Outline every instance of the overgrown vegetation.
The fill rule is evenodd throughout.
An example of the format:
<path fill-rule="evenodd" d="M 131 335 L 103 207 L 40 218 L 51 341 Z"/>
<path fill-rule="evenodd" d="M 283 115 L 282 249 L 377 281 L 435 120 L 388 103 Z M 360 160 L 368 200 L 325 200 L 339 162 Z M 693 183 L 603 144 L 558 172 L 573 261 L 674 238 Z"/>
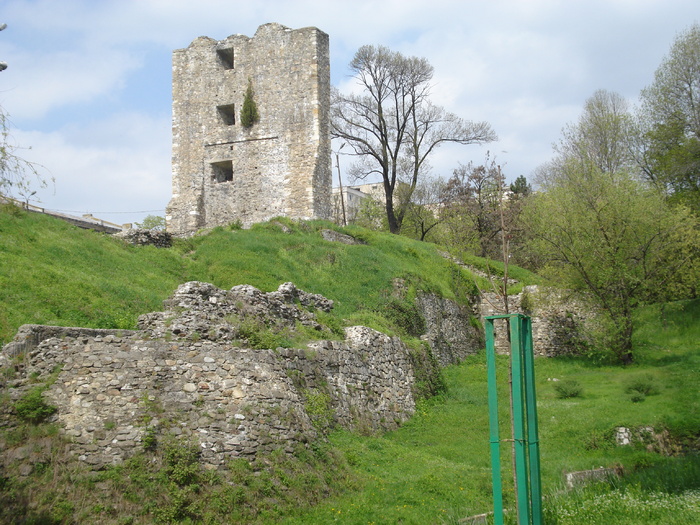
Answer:
<path fill-rule="evenodd" d="M 571 398 L 580 397 L 583 391 L 583 390 L 579 382 L 573 379 L 568 379 L 554 384 L 554 389 L 557 393 L 557 397 L 561 399 L 566 399 Z"/>
<path fill-rule="evenodd" d="M 4 470 L 0 479 L 0 523 L 41 523 L 50 524 L 73 523 L 135 524 L 158 523 L 267 523 L 279 521 L 282 517 L 302 513 L 311 505 L 330 495 L 355 486 L 354 478 L 341 454 L 322 443 L 307 447 L 299 446 L 291 456 L 280 451 L 251 462 L 245 459 L 233 459 L 224 471 L 207 471 L 199 461 L 199 447 L 170 438 L 156 448 L 138 453 L 123 463 L 98 472 L 92 472 L 65 453 L 61 437 L 53 434 L 50 449 L 45 449 L 46 435 L 36 432 L 25 436 L 24 444 L 31 449 L 42 451 L 44 462 L 35 463 L 30 475 L 20 475 L 15 464 Z"/>
<path fill-rule="evenodd" d="M 0 436 L 10 446 L 22 445 L 37 449 L 52 435 L 52 449 L 27 477 L 18 474 L 21 461 L 3 471 L 0 494 L 0 521 L 12 522 L 14 516 L 25 516 L 30 522 L 171 523 L 282 523 L 290 524 L 363 523 L 457 523 L 465 517 L 491 510 L 485 363 L 482 354 L 445 370 L 446 389 L 438 396 L 419 402 L 415 417 L 398 430 L 382 435 L 367 436 L 338 430 L 330 432 L 328 441 L 298 447 L 292 457 L 280 452 L 256 460 L 234 459 L 222 473 L 204 470 L 197 461 L 197 449 L 164 436 L 157 446 L 95 476 L 66 457 L 54 426 L 45 424 L 21 426 Z M 700 300 L 669 306 L 663 323 L 657 321 L 659 308 L 645 308 L 636 316 L 646 329 L 636 334 L 635 341 L 640 357 L 633 367 L 594 366 L 580 358 L 538 359 L 536 364 L 545 515 L 549 523 L 586 524 L 619 523 L 687 524 L 699 520 L 700 458 L 697 454 L 700 431 L 700 406 L 695 375 L 700 361 L 700 326 L 693 320 L 700 309 Z M 568 491 L 563 488 L 562 473 L 602 466 L 622 466 L 624 478 Z M 668 449 L 648 448 L 650 441 L 638 441 L 624 448 L 615 444 L 615 429 L 622 425 L 634 430 L 649 426 L 669 434 Z M 548 379 L 575 376 L 587 395 L 561 400 Z M 627 399 L 626 388 L 640 382 L 654 385 L 658 392 L 640 406 Z M 329 415 L 322 390 L 311 391 L 308 401 L 321 426 Z M 507 358 L 497 359 L 501 378 L 506 376 Z M 513 505 L 513 488 L 505 487 L 506 506 Z M 503 406 L 502 421 L 505 428 L 508 410 Z"/>
<path fill-rule="evenodd" d="M 700 403 L 694 371 L 700 363 L 700 323 L 692 320 L 700 308 L 700 300 L 669 306 L 664 326 L 658 320 L 658 307 L 648 307 L 637 312 L 636 319 L 646 329 L 635 334 L 635 346 L 639 353 L 638 363 L 628 368 L 593 365 L 581 358 L 536 359 L 536 370 L 544 499 L 546 523 L 587 524 L 694 523 L 700 519 L 698 492 L 700 485 Z M 327 500 L 306 515 L 284 519 L 283 524 L 362 523 L 465 523 L 464 518 L 492 510 L 489 455 L 486 371 L 484 355 L 469 357 L 464 364 L 446 369 L 447 391 L 442 395 L 420 403 L 415 417 L 399 429 L 381 436 L 361 437 L 343 431 L 331 435 L 332 443 L 343 451 L 364 489 Z M 564 488 L 563 473 L 602 466 L 623 468 L 623 478 L 570 491 Z M 634 429 L 651 426 L 659 433 L 668 432 L 668 448 L 637 440 L 630 446 L 617 446 L 614 432 L 619 425 Z M 626 394 L 626 386 L 639 377 L 656 384 L 659 393 L 648 398 L 644 406 L 633 403 Z M 575 376 L 586 395 L 560 399 L 551 379 Z M 506 507 L 514 508 L 513 486 L 504 488 Z M 499 377 L 506 377 L 507 358 L 498 357 Z M 501 413 L 502 429 L 508 426 L 507 405 Z M 501 383 L 499 395 L 506 399 L 506 385 Z M 504 479 L 510 477 L 505 466 Z"/>
<path fill-rule="evenodd" d="M 41 385 L 33 388 L 26 393 L 18 400 L 14 403 L 14 410 L 18 418 L 23 421 L 36 424 L 41 422 L 57 411 L 57 407 L 46 403 L 42 395 L 48 387 L 47 385 Z"/>

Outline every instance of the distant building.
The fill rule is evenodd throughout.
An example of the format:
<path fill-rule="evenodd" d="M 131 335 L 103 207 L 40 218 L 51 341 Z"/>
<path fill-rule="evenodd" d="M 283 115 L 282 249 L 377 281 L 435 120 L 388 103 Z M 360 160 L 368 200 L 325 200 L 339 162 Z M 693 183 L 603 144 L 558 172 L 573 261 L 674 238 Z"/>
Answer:
<path fill-rule="evenodd" d="M 386 202 L 383 183 L 370 183 L 351 186 L 343 186 L 343 201 L 341 204 L 340 195 L 340 188 L 335 186 L 332 190 L 333 198 L 333 203 L 332 220 L 337 224 L 343 224 L 343 204 L 345 209 L 345 224 L 354 223 L 365 199 L 371 198 L 375 200 L 383 206 Z"/>
<path fill-rule="evenodd" d="M 343 186 L 343 203 L 341 204 L 339 187 L 334 187 L 332 191 L 333 197 L 333 203 L 332 220 L 338 224 L 343 224 L 343 216 L 342 204 L 344 204 L 345 208 L 346 224 L 354 223 L 366 199 L 373 199 L 384 209 L 386 202 L 386 197 L 383 182 L 375 182 L 349 186 Z M 397 203 L 398 196 L 396 192 L 394 194 L 394 202 Z M 405 183 L 397 183 L 397 190 L 400 185 Z"/>

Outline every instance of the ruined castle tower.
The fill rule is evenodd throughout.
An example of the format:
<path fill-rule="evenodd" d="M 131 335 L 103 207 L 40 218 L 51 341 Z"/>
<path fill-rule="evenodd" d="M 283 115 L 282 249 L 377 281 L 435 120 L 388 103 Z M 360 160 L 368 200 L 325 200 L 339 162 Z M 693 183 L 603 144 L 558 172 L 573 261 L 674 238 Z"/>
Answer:
<path fill-rule="evenodd" d="M 245 227 L 278 216 L 302 219 L 331 217 L 331 166 L 329 130 L 330 72 L 328 35 L 313 27 L 293 30 L 276 23 L 259 26 L 254 36 L 233 35 L 221 41 L 200 36 L 187 47 L 173 52 L 173 194 L 166 211 L 167 230 L 176 235 L 188 235 L 199 229 L 240 221 Z M 259 122 L 248 128 L 240 123 L 240 112 L 249 83 L 259 115 Z"/>

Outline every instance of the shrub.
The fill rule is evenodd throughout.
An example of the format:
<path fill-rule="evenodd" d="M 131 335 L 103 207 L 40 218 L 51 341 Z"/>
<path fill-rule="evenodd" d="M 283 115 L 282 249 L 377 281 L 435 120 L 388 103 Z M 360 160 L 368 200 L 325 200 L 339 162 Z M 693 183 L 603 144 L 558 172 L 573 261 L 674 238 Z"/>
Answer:
<path fill-rule="evenodd" d="M 605 430 L 599 429 L 595 429 L 585 436 L 583 445 L 585 450 L 595 450 L 610 449 L 614 447 L 615 441 L 615 430 L 611 428 Z"/>
<path fill-rule="evenodd" d="M 242 127 L 249 128 L 251 127 L 260 120 L 258 109 L 253 97 L 254 94 L 252 86 L 252 82 L 249 78 L 248 86 L 245 94 L 240 116 Z"/>
<path fill-rule="evenodd" d="M 246 341 L 247 345 L 251 348 L 256 349 L 275 349 L 279 347 L 288 348 L 292 346 L 292 343 L 285 332 L 277 332 L 272 328 L 266 327 L 264 323 L 253 319 L 247 319 L 242 322 L 238 328 L 238 336 Z"/>
<path fill-rule="evenodd" d="M 313 425 L 318 431 L 325 432 L 331 428 L 334 422 L 335 412 L 332 405 L 330 396 L 326 393 L 314 388 L 301 390 L 305 401 L 304 403 L 306 411 Z"/>
<path fill-rule="evenodd" d="M 639 392 L 635 392 L 630 396 L 630 400 L 634 403 L 644 402 L 646 398 L 645 394 Z"/>
<path fill-rule="evenodd" d="M 410 351 L 409 356 L 415 375 L 415 383 L 413 387 L 413 393 L 416 400 L 427 399 L 433 396 L 444 394 L 447 390 L 447 385 L 441 368 L 428 343 L 422 341 L 419 347 Z"/>
<path fill-rule="evenodd" d="M 520 304 L 522 311 L 528 314 L 531 313 L 534 308 L 534 301 L 529 292 L 523 291 L 521 295 L 521 302 Z"/>
<path fill-rule="evenodd" d="M 559 399 L 563 399 L 579 397 L 582 395 L 583 389 L 578 381 L 572 379 L 568 379 L 559 382 L 554 385 L 555 390 Z"/>
<path fill-rule="evenodd" d="M 383 307 L 383 312 L 386 318 L 388 319 L 408 336 L 419 337 L 425 333 L 426 328 L 424 319 L 416 305 L 408 300 L 401 301 L 394 299 L 390 299 Z"/>
<path fill-rule="evenodd" d="M 155 427 L 149 427 L 145 432 L 142 439 L 142 443 L 144 450 L 149 451 L 154 451 L 156 448 L 158 443 L 157 440 L 157 431 Z"/>
<path fill-rule="evenodd" d="M 636 395 L 646 396 L 653 395 L 658 393 L 653 377 L 649 375 L 644 375 L 633 379 L 627 383 L 625 391 L 629 394 Z"/>
<path fill-rule="evenodd" d="M 199 450 L 195 445 L 189 445 L 181 443 L 168 443 L 165 447 L 163 454 L 165 465 L 165 472 L 169 480 L 180 487 L 194 484 L 198 482 L 200 477 Z"/>
<path fill-rule="evenodd" d="M 31 389 L 15 402 L 14 407 L 16 414 L 21 420 L 35 424 L 39 423 L 57 411 L 57 407 L 47 404 L 41 394 L 49 387 L 43 385 Z"/>

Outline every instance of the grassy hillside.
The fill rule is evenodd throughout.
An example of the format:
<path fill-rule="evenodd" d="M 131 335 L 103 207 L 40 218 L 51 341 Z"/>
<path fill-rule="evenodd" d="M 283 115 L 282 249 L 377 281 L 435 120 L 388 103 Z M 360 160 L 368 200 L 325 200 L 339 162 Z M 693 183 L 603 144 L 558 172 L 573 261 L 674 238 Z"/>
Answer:
<path fill-rule="evenodd" d="M 162 302 L 179 283 L 196 273 L 196 266 L 173 250 L 161 251 L 151 247 L 134 247 L 92 231 L 80 229 L 50 217 L 5 208 L 0 214 L 0 344 L 11 339 L 19 325 L 27 323 L 51 324 L 100 328 L 132 328 L 139 314 L 160 309 Z"/>
<path fill-rule="evenodd" d="M 367 437 L 339 430 L 309 448 L 300 448 L 294 456 L 272 455 L 251 465 L 241 460 L 232 461 L 226 473 L 203 472 L 197 461 L 197 450 L 167 444 L 155 451 L 145 450 L 123 465 L 93 474 L 66 455 L 56 426 L 26 423 L 0 428 L 0 448 L 23 446 L 44 458 L 27 474 L 11 464 L 0 469 L 0 523 L 55 523 L 286 523 L 290 524 L 453 523 L 491 509 L 485 362 L 481 354 L 445 370 L 446 394 L 420 403 L 416 416 L 396 432 Z M 157 310 L 180 282 L 193 279 L 211 282 L 223 288 L 247 282 L 268 292 L 286 280 L 335 300 L 338 319 L 402 333 L 401 322 L 387 313 L 395 277 L 408 281 L 407 302 L 418 289 L 433 290 L 462 302 L 475 291 L 472 275 L 441 258 L 435 246 L 360 229 L 343 229 L 369 244 L 354 246 L 325 242 L 317 232 L 329 224 L 281 221 L 290 232 L 286 233 L 276 224 L 262 224 L 249 231 L 219 228 L 208 235 L 178 242 L 171 250 L 129 246 L 113 238 L 72 227 L 45 216 L 0 212 L 0 341 L 7 342 L 20 324 L 31 322 L 99 327 L 132 327 L 138 314 Z M 536 370 L 545 509 L 548 524 L 682 524 L 700 522 L 700 395 L 700 300 L 643 308 L 637 312 L 636 363 L 628 368 L 594 366 L 581 359 L 537 359 Z M 563 490 L 562 472 L 620 464 L 627 474 L 622 480 L 572 492 Z M 619 448 L 612 437 L 616 426 L 651 427 L 668 432 L 664 446 L 648 449 L 645 443 Z M 0 390 L 0 412 L 7 411 L 7 395 Z M 575 396 L 562 398 L 560 390 L 565 383 Z M 12 380 L 12 370 L 2 370 L 3 385 Z M 513 487 L 505 489 L 507 504 L 512 505 Z M 517 275 L 526 282 L 537 278 L 523 271 Z M 498 359 L 502 371 L 509 365 L 506 358 Z M 474 258 L 469 264 L 483 267 L 484 262 Z"/>
<path fill-rule="evenodd" d="M 391 331 L 400 328 L 380 313 L 390 299 L 393 278 L 404 278 L 409 285 L 408 300 L 418 290 L 430 290 L 462 302 L 476 292 L 471 274 L 440 257 L 435 246 L 392 235 L 348 227 L 345 231 L 365 241 L 366 245 L 346 245 L 323 240 L 318 230 L 333 226 L 323 222 L 299 223 L 283 220 L 245 230 L 217 228 L 205 236 L 177 242 L 173 248 L 135 247 L 101 233 L 79 229 L 47 216 L 7 210 L 0 212 L 0 343 L 7 343 L 21 324 L 33 323 L 100 328 L 134 328 L 138 315 L 161 309 L 162 303 L 181 282 L 200 279 L 226 289 L 238 284 L 250 284 L 266 291 L 276 289 L 282 282 L 291 281 L 304 290 L 321 294 L 335 301 L 335 315 L 352 323 L 361 323 Z"/>

